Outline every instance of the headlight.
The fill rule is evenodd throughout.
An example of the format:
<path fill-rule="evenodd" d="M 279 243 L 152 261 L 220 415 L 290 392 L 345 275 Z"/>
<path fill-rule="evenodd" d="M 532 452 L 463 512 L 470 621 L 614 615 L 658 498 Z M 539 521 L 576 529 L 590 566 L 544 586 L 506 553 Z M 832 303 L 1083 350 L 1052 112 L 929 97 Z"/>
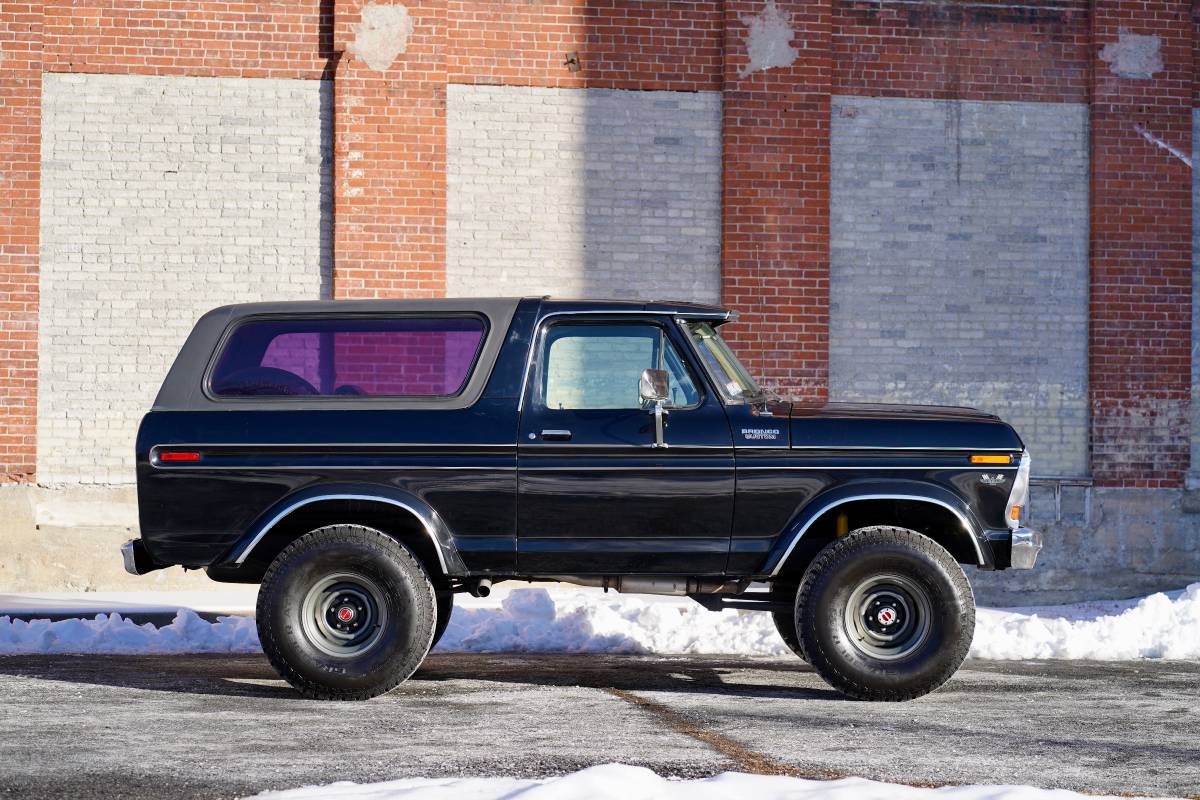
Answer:
<path fill-rule="evenodd" d="M 1026 512 L 1029 494 L 1030 458 L 1028 451 L 1024 451 L 1022 455 L 1017 473 L 1005 512 L 1006 521 L 1009 528 L 1014 530 L 1020 527 L 1022 515 Z"/>

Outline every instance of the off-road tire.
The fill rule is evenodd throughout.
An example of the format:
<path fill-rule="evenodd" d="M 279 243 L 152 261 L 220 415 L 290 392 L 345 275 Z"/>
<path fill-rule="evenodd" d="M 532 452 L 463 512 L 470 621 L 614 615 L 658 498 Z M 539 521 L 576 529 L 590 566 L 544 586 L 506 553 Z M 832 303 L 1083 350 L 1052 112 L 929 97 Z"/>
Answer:
<path fill-rule="evenodd" d="M 910 700 L 936 690 L 955 673 L 968 653 L 974 631 L 975 611 L 973 593 L 961 568 L 944 548 L 920 533 L 896 527 L 872 527 L 856 530 L 824 547 L 807 569 L 795 599 L 800 645 L 810 664 L 831 686 L 850 697 L 863 700 L 896 701 Z M 871 615 L 847 611 L 853 597 L 857 606 L 865 587 L 872 587 L 866 598 L 885 596 L 889 586 L 909 587 L 914 607 L 924 603 L 927 610 L 921 614 L 906 612 L 905 622 L 926 616 L 929 624 L 924 633 L 909 640 L 910 651 L 898 645 L 893 653 L 874 645 L 870 638 L 855 632 L 865 630 L 858 621 Z M 879 616 L 871 618 L 870 625 L 879 626 Z M 878 607 L 866 602 L 861 608 Z"/>
<path fill-rule="evenodd" d="M 786 602 L 792 605 L 792 610 L 771 612 L 771 617 L 783 642 L 792 652 L 804 661 L 808 661 L 798 634 L 796 622 L 795 608 L 796 588 L 789 585 L 782 590 L 772 588 L 772 599 L 778 602 Z"/>
<path fill-rule="evenodd" d="M 364 700 L 390 691 L 415 672 L 429 650 L 438 616 L 434 588 L 422 563 L 406 546 L 373 528 L 347 524 L 324 527 L 306 534 L 285 548 L 266 570 L 257 598 L 257 627 L 264 652 L 279 674 L 305 697 L 324 700 Z M 324 653 L 312 632 L 313 623 L 304 612 L 316 585 L 340 575 L 358 576 L 379 592 L 378 620 L 366 649 L 351 656 Z"/>
<path fill-rule="evenodd" d="M 454 607 L 454 595 L 449 592 L 436 592 L 436 622 L 430 647 L 430 651 L 438 644 L 448 626 Z"/>

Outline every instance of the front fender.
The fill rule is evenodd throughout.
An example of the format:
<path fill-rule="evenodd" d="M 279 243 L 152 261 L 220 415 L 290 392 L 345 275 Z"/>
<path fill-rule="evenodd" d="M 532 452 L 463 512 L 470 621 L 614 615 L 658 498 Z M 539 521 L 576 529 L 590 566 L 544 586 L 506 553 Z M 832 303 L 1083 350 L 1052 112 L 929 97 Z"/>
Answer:
<path fill-rule="evenodd" d="M 216 563 L 221 567 L 237 569 L 274 526 L 298 509 L 313 503 L 329 500 L 350 500 L 386 504 L 415 517 L 432 541 L 444 575 L 465 575 L 466 569 L 457 551 L 450 531 L 435 509 L 412 493 L 391 486 L 363 483 L 325 483 L 307 487 L 287 495 L 261 514 Z"/>
<path fill-rule="evenodd" d="M 966 502 L 953 492 L 941 486 L 921 481 L 897 479 L 855 481 L 844 484 L 815 496 L 798 509 L 780 535 L 765 562 L 762 573 L 774 576 L 782 570 L 792 552 L 813 524 L 825 513 L 847 503 L 866 500 L 903 500 L 932 503 L 948 510 L 957 517 L 961 525 L 961 535 L 969 539 L 977 558 L 977 564 L 981 566 L 989 564 L 990 547 L 986 541 L 984 530 Z"/>

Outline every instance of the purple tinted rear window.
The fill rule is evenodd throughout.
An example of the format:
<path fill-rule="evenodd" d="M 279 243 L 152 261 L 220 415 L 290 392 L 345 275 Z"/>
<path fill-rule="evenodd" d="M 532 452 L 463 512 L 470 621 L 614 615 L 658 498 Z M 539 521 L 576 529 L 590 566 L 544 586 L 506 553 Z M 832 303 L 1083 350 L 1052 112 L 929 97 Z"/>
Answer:
<path fill-rule="evenodd" d="M 434 318 L 330 318 L 250 321 L 239 326 L 227 341 L 210 379 L 212 393 L 223 397 L 266 396 L 451 396 L 459 393 L 467 381 L 484 336 L 484 322 L 475 316 Z"/>

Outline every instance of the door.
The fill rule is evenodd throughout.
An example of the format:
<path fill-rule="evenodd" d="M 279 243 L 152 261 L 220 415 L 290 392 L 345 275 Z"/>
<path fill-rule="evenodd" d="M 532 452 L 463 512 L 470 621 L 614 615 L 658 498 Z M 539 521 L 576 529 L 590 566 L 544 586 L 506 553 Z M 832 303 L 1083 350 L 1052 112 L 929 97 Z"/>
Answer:
<path fill-rule="evenodd" d="M 701 372 L 686 360 L 688 351 L 672 321 L 650 318 L 599 318 L 564 316 L 544 323 L 535 344 L 536 357 L 523 397 L 518 446 L 518 571 L 543 574 L 718 574 L 725 569 L 731 533 L 734 490 L 733 450 L 729 426 L 718 398 L 705 384 Z M 656 445 L 655 416 L 639 400 L 639 377 L 646 368 L 667 370 L 670 390 L 662 447 Z"/>

